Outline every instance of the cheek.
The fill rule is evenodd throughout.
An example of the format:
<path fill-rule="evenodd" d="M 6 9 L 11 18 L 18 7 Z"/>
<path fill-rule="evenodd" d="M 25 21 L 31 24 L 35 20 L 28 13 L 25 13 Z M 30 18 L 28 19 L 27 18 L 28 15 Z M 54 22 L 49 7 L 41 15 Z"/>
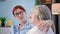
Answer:
<path fill-rule="evenodd" d="M 31 16 L 30 18 L 30 22 L 33 23 L 34 23 L 34 17 Z"/>
<path fill-rule="evenodd" d="M 21 16 L 26 17 L 26 14 L 25 13 Z"/>
<path fill-rule="evenodd" d="M 18 20 L 20 19 L 17 17 L 13 17 L 16 18 Z"/>

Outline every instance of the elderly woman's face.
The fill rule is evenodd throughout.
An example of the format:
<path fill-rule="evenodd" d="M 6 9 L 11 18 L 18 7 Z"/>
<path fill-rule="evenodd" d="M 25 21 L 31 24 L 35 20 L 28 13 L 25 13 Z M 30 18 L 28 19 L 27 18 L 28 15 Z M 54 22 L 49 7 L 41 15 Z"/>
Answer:
<path fill-rule="evenodd" d="M 32 11 L 30 17 L 30 23 L 33 25 L 37 23 L 34 21 L 38 21 L 37 20 L 36 12 L 34 11 Z"/>
<path fill-rule="evenodd" d="M 15 18 L 17 18 L 19 20 L 24 19 L 26 15 L 25 11 L 22 10 L 18 8 L 18 9 L 15 10 L 14 14 Z"/>

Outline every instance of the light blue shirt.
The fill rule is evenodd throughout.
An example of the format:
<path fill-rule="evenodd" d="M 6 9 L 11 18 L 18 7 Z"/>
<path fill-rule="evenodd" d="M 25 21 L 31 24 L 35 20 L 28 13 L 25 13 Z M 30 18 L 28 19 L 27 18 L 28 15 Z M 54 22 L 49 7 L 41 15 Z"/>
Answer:
<path fill-rule="evenodd" d="M 25 24 L 20 31 L 18 31 L 18 27 L 19 23 L 15 25 L 12 25 L 10 30 L 9 34 L 26 34 L 27 31 L 30 31 L 28 30 L 32 28 L 29 22 L 26 22 Z"/>

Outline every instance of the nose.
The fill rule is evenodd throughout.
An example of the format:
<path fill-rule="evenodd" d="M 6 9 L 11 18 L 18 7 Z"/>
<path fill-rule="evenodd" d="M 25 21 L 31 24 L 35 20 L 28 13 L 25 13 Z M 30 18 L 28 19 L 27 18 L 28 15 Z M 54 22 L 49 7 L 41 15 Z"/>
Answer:
<path fill-rule="evenodd" d="M 17 16 L 22 16 L 20 14 Z"/>

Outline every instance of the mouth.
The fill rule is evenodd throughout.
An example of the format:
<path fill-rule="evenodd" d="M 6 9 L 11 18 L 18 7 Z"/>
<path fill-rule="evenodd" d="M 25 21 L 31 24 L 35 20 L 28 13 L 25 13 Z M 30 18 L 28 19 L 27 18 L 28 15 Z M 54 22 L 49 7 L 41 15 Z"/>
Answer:
<path fill-rule="evenodd" d="M 19 19 L 22 19 L 24 17 L 19 17 Z"/>

